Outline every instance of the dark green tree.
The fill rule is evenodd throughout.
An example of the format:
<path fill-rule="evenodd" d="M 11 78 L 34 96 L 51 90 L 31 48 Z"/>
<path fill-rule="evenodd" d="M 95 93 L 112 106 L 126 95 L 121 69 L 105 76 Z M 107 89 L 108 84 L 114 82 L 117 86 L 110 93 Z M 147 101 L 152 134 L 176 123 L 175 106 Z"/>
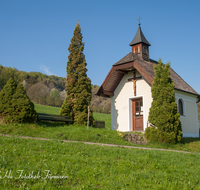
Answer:
<path fill-rule="evenodd" d="M 12 122 L 18 122 L 34 122 L 36 121 L 38 117 L 37 113 L 34 108 L 34 104 L 31 101 L 26 94 L 26 92 L 22 84 L 21 83 L 17 86 L 16 90 L 15 95 L 14 93 L 11 103 L 12 101 L 12 108 L 14 108 L 15 112 L 11 115 L 15 117 L 12 120 Z"/>
<path fill-rule="evenodd" d="M 15 111 L 13 107 L 12 106 L 12 99 L 14 94 L 16 90 L 17 85 L 16 84 L 15 82 L 11 77 L 7 82 L 5 86 L 3 88 L 0 94 L 0 116 L 4 119 L 5 123 L 7 120 L 11 120 L 11 121 L 13 120 L 13 116 L 12 116 Z"/>
<path fill-rule="evenodd" d="M 10 78 L 2 90 L 0 94 L 0 116 L 3 120 L 5 123 L 32 122 L 36 120 L 37 118 L 37 114 L 35 110 L 34 109 L 34 105 L 27 96 L 24 88 L 22 84 L 16 85 L 15 81 L 11 78 Z"/>
<path fill-rule="evenodd" d="M 86 72 L 87 72 L 85 57 L 83 53 L 84 47 L 84 42 L 82 42 L 82 35 L 80 25 L 78 22 L 73 33 L 73 38 L 72 36 L 71 42 L 68 49 L 69 53 L 67 65 L 67 69 L 66 90 L 67 94 L 63 104 L 60 111 L 60 115 L 67 115 L 71 117 L 74 121 L 75 123 L 80 124 L 86 124 L 87 121 L 87 117 L 88 107 L 90 103 L 92 97 L 91 88 L 91 81 L 87 76 Z M 90 125 L 93 125 L 94 120 L 91 112 L 90 117 Z"/>
<path fill-rule="evenodd" d="M 145 135 L 148 139 L 149 136 L 151 140 L 155 140 L 163 142 L 177 143 L 177 142 L 181 141 L 182 135 L 182 130 L 180 120 L 180 116 L 178 112 L 177 114 L 177 105 L 175 101 L 175 98 L 174 83 L 170 77 L 170 63 L 168 63 L 164 66 L 159 58 L 158 64 L 159 65 L 154 67 L 155 71 L 155 77 L 153 83 L 152 90 L 151 88 L 152 93 L 152 97 L 153 99 L 149 114 L 149 122 L 158 128 L 151 127 L 146 129 L 145 134 Z"/>

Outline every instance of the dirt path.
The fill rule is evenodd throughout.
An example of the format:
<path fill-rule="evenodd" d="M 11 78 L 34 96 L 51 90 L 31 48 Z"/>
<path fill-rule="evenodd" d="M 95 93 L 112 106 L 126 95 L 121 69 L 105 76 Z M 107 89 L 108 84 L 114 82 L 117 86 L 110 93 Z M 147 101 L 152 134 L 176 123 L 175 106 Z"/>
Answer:
<path fill-rule="evenodd" d="M 65 142 L 81 143 L 93 145 L 105 146 L 114 147 L 119 147 L 128 148 L 137 149 L 152 150 L 167 151 L 175 152 L 186 153 L 191 153 L 193 152 L 183 151 L 169 149 L 165 149 L 153 148 L 141 147 L 131 146 L 121 145 L 109 144 L 99 143 L 87 142 L 79 141 L 63 140 L 59 140 Z M 22 136 L 10 135 L 4 134 L 0 134 L 2 136 L 11 137 L 15 137 L 27 139 L 46 140 L 44 141 L 58 140 L 56 139 L 50 139 L 44 138 L 34 137 Z M 199 154 L 198 152 L 197 154 Z"/>

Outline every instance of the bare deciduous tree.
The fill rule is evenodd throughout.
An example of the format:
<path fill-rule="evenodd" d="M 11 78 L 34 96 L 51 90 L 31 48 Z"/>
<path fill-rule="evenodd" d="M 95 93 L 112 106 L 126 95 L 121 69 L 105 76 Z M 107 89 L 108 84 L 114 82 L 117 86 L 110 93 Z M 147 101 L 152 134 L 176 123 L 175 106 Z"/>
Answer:
<path fill-rule="evenodd" d="M 43 97 L 48 96 L 50 92 L 50 90 L 43 82 L 39 82 L 39 83 L 34 84 L 27 90 L 27 94 L 28 96 L 31 100 L 40 104 L 41 102 L 40 103 L 40 98 Z"/>

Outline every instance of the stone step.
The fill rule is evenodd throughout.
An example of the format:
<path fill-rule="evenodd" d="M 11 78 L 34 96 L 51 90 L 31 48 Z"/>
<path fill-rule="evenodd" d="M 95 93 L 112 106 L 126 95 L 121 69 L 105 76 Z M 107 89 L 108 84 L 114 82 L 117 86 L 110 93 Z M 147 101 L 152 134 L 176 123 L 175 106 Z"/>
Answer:
<path fill-rule="evenodd" d="M 144 133 L 142 132 L 141 131 L 138 135 L 138 131 L 137 133 L 125 133 L 124 132 L 123 137 L 125 140 L 134 144 L 147 144 L 147 141 L 145 137 L 144 138 Z"/>

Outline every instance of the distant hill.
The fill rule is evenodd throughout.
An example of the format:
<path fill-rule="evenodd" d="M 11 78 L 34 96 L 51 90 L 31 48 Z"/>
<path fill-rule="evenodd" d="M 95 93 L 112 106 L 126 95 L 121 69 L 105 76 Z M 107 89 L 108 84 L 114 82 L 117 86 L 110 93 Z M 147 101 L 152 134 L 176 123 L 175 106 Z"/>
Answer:
<path fill-rule="evenodd" d="M 26 90 L 27 94 L 31 100 L 32 101 L 39 104 L 52 106 L 61 107 L 62 103 L 65 98 L 66 94 L 65 88 L 66 78 L 62 77 L 58 77 L 53 75 L 49 76 L 45 74 L 38 72 L 31 72 L 19 71 L 18 69 L 9 67 L 4 67 L 0 64 L 0 91 L 1 91 L 8 80 L 12 77 L 18 85 L 21 81 Z M 110 113 L 111 111 L 111 107 L 110 98 L 107 98 L 99 97 L 95 95 L 99 88 L 100 87 L 96 85 L 92 85 L 92 95 L 91 108 L 94 112 L 105 113 Z"/>
<path fill-rule="evenodd" d="M 46 85 L 52 87 L 54 87 L 60 91 L 64 90 L 65 88 L 65 83 L 66 79 L 62 77 L 58 77 L 53 75 L 49 76 L 45 74 L 38 72 L 31 72 L 19 71 L 18 69 L 9 67 L 3 67 L 1 64 L 0 67 L 0 91 L 6 83 L 9 78 L 12 77 L 15 81 L 17 84 L 21 82 L 26 81 L 27 86 L 26 87 L 27 89 L 32 85 L 39 82 L 43 82 Z"/>

